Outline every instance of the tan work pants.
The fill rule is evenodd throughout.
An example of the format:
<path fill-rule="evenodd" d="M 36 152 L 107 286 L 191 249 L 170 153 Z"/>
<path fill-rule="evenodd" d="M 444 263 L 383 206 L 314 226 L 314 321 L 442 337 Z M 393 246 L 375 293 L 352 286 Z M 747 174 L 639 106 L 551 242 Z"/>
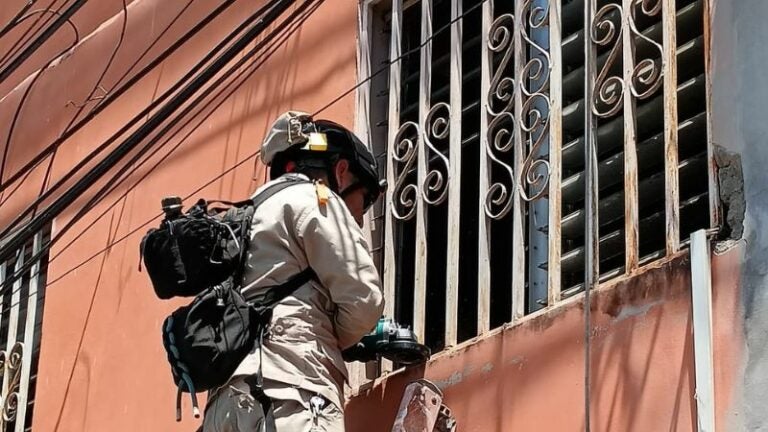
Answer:
<path fill-rule="evenodd" d="M 258 401 L 252 396 L 250 386 L 242 379 L 237 379 L 219 391 L 207 403 L 202 432 L 261 432 L 264 420 L 264 414 Z M 318 396 L 310 392 L 298 389 L 294 399 L 272 399 L 276 427 L 278 432 L 344 432 L 344 422 L 342 413 L 334 404 L 322 398 L 322 407 Z M 315 398 L 313 407 L 312 400 L 313 396 Z"/>

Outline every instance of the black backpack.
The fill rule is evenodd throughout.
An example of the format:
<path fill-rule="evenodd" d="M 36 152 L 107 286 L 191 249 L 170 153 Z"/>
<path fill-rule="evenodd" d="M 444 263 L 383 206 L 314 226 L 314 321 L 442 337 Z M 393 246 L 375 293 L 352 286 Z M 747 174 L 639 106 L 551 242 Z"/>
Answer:
<path fill-rule="evenodd" d="M 164 321 L 162 329 L 163 342 L 177 389 L 177 420 L 181 419 L 181 392 L 190 392 L 195 418 L 200 416 L 195 393 L 217 388 L 225 384 L 245 357 L 262 337 L 271 319 L 272 307 L 316 276 L 310 267 L 280 285 L 263 289 L 259 297 L 247 303 L 240 292 L 242 271 L 249 244 L 251 220 L 256 207 L 273 195 L 290 186 L 308 181 L 289 176 L 286 180 L 275 183 L 257 195 L 254 199 L 235 203 L 219 202 L 231 205 L 228 209 L 208 209 L 207 202 L 201 200 L 184 215 L 178 213 L 166 218 L 158 229 L 150 230 L 142 240 L 141 251 L 156 294 L 162 299 L 178 296 L 195 296 L 191 303 L 176 310 Z"/>
<path fill-rule="evenodd" d="M 257 340 L 259 344 L 271 320 L 273 307 L 281 300 L 315 277 L 313 270 L 309 267 L 283 284 L 263 290 L 262 296 L 252 302 L 246 302 L 236 284 L 229 278 L 221 284 L 202 292 L 188 305 L 178 309 L 165 319 L 162 330 L 163 344 L 166 350 L 174 381 L 177 386 L 176 419 L 181 420 L 181 392 L 191 393 L 194 417 L 200 417 L 196 393 L 215 389 L 227 383 L 241 362 L 252 349 Z"/>

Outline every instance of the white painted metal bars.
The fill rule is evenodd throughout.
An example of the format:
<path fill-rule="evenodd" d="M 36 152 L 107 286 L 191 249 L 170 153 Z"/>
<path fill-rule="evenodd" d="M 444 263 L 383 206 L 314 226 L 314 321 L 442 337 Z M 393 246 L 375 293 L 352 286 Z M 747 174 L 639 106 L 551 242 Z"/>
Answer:
<path fill-rule="evenodd" d="M 595 0 L 584 0 L 584 71 L 584 148 L 585 194 L 584 253 L 584 335 L 585 341 L 584 372 L 584 419 L 586 432 L 591 432 L 591 360 L 590 341 L 592 329 L 591 324 L 591 308 L 590 291 L 599 281 L 599 249 L 598 194 L 596 140 L 596 121 L 592 104 L 592 100 L 597 78 L 596 71 L 596 49 L 592 27 L 596 15 L 595 8 Z"/>
<path fill-rule="evenodd" d="M 17 341 L 17 335 L 19 316 L 19 303 L 24 277 L 18 277 L 13 285 L 10 305 L 5 309 L 9 310 L 8 330 L 5 351 L 7 356 L 6 361 L 10 361 L 10 356 L 14 346 Z M 25 248 L 23 246 L 17 255 L 14 271 L 14 275 L 18 274 L 24 267 Z M 3 381 L 2 393 L 7 399 L 8 391 L 11 384 L 9 375 L 4 374 Z"/>
<path fill-rule="evenodd" d="M 562 192 L 561 188 L 562 170 L 562 143 L 563 139 L 562 124 L 562 75 L 563 71 L 562 62 L 562 12 L 560 0 L 550 0 L 549 9 L 549 41 L 551 76 L 550 80 L 549 145 L 549 161 L 550 167 L 548 229 L 549 240 L 548 245 L 548 264 L 547 305 L 553 305 L 561 300 L 561 275 L 560 264 L 562 249 L 561 227 L 562 213 Z"/>
<path fill-rule="evenodd" d="M 522 188 L 526 187 L 526 183 L 522 181 L 524 174 L 522 169 L 527 142 L 524 142 L 522 123 L 526 121 L 523 116 L 524 95 L 522 90 L 524 86 L 523 80 L 527 79 L 522 72 L 526 64 L 528 56 L 524 49 L 522 33 L 525 22 L 523 18 L 525 7 L 531 0 L 515 2 L 514 33 L 514 77 L 515 81 L 514 98 L 514 161 L 513 170 L 515 174 L 512 192 L 512 264 L 510 268 L 512 272 L 511 282 L 511 300 L 512 320 L 515 321 L 523 317 L 525 312 L 525 267 L 526 263 L 525 250 L 525 239 L 524 224 L 526 207 L 521 197 Z"/>
<path fill-rule="evenodd" d="M 386 193 L 386 208 L 384 278 L 385 315 L 394 317 L 396 270 L 395 227 L 396 220 L 394 216 L 396 180 L 395 168 L 397 145 L 397 137 L 399 128 L 401 83 L 401 62 L 402 0 L 392 0 L 392 24 L 390 48 L 389 95 L 387 163 L 387 175 L 388 187 Z"/>
<path fill-rule="evenodd" d="M 421 0 L 421 45 L 420 55 L 419 118 L 420 142 L 417 159 L 417 184 L 421 186 L 425 185 L 429 164 L 427 153 L 427 147 L 423 144 L 428 130 L 428 120 L 431 104 L 432 32 L 432 0 Z M 413 329 L 419 340 L 424 340 L 425 330 L 426 297 L 427 285 L 427 210 L 426 195 L 422 187 L 419 187 L 416 211 L 416 232 L 413 319 Z"/>
<path fill-rule="evenodd" d="M 490 109 L 491 102 L 488 96 L 491 90 L 493 60 L 490 48 L 490 33 L 493 21 L 493 1 L 485 1 L 482 6 L 481 47 L 481 76 L 479 146 L 479 178 L 478 253 L 478 277 L 477 282 L 478 304 L 478 311 L 477 334 L 485 334 L 490 329 L 490 258 L 491 222 L 486 213 L 486 197 L 490 191 L 491 176 L 490 169 L 490 160 L 487 154 L 488 149 L 491 144 L 489 125 L 491 120 Z"/>
<path fill-rule="evenodd" d="M 625 223 L 624 228 L 625 236 L 625 273 L 629 274 L 637 268 L 639 260 L 639 216 L 638 183 L 637 138 L 635 109 L 636 105 L 635 99 L 632 95 L 631 87 L 635 68 L 635 47 L 633 33 L 628 29 L 632 24 L 632 11 L 635 0 L 622 0 L 623 50 L 623 81 L 624 103 L 623 107 L 624 131 L 624 207 Z"/>
<path fill-rule="evenodd" d="M 663 44 L 663 59 L 662 64 L 664 80 L 664 101 L 665 171 L 665 195 L 666 203 L 665 207 L 666 221 L 666 250 L 668 256 L 674 253 L 680 248 L 680 216 L 679 212 L 680 198 L 678 163 L 678 114 L 677 91 L 677 62 L 676 11 L 675 0 L 661 0 L 662 4 Z"/>
<path fill-rule="evenodd" d="M 0 355 L 2 359 L 2 398 L 0 406 L 0 431 L 6 431 L 9 423 L 15 420 L 19 404 L 26 404 L 26 400 L 19 400 L 19 391 L 23 358 L 32 354 L 25 352 L 24 343 L 18 341 L 18 333 L 21 293 L 25 277 L 18 277 L 13 284 L 9 308 L 8 331 L 5 349 Z M 25 253 L 26 247 L 22 247 L 18 252 L 13 272 L 14 276 L 21 272 L 24 267 Z M 0 307 L 6 308 L 4 302 L 0 302 Z M 23 430 L 24 420 L 21 420 Z"/>
<path fill-rule="evenodd" d="M 451 111 L 450 120 L 450 146 L 449 153 L 450 163 L 448 181 L 449 194 L 448 199 L 448 234 L 446 288 L 446 311 L 445 346 L 452 346 L 457 343 L 460 249 L 461 170 L 462 144 L 462 61 L 463 39 L 463 23 L 460 17 L 463 12 L 463 0 L 451 0 L 451 19 L 450 102 Z"/>
<path fill-rule="evenodd" d="M 358 28 L 359 42 L 357 46 L 357 82 L 362 83 L 356 90 L 356 106 L 355 131 L 358 136 L 363 138 L 364 142 L 375 155 L 370 128 L 370 122 L 371 84 L 368 78 L 371 74 L 371 55 L 372 41 L 370 35 L 372 28 L 371 5 L 369 0 L 358 3 Z M 366 380 L 366 364 L 354 362 L 348 365 L 349 384 L 351 388 L 356 388 Z M 374 247 L 372 240 L 376 230 L 380 229 L 378 224 L 374 221 L 369 212 L 365 216 L 365 224 L 369 229 L 365 231 L 369 246 Z"/>
<path fill-rule="evenodd" d="M 24 432 L 27 406 L 28 404 L 29 386 L 31 374 L 32 359 L 34 347 L 35 331 L 37 316 L 38 293 L 40 278 L 41 261 L 37 260 L 32 266 L 30 272 L 29 292 L 25 301 L 27 306 L 26 311 L 24 334 L 24 348 L 21 366 L 21 378 L 19 384 L 18 398 L 19 402 L 17 408 L 15 432 Z M 42 249 L 43 236 L 42 232 L 38 232 L 35 236 L 33 241 L 32 256 L 37 256 Z"/>
<path fill-rule="evenodd" d="M 385 316 L 394 317 L 396 275 L 395 222 L 395 186 L 397 182 L 395 170 L 396 157 L 398 146 L 397 138 L 399 129 L 401 84 L 401 64 L 402 0 L 392 0 L 392 24 L 390 47 L 389 93 L 387 162 L 387 181 L 389 186 L 386 192 L 385 211 L 385 235 L 384 244 L 385 248 L 384 271 L 384 282 Z M 391 363 L 384 361 L 381 366 L 382 372 L 391 371 Z"/>
<path fill-rule="evenodd" d="M 402 0 L 393 2 L 390 58 L 388 180 L 384 271 L 388 315 L 394 313 L 395 283 L 413 284 L 414 303 L 399 306 L 413 308 L 414 328 L 420 338 L 425 334 L 428 289 L 445 284 L 445 345 L 458 344 L 459 270 L 462 211 L 474 204 L 461 203 L 460 175 L 479 175 L 478 190 L 479 200 L 477 241 L 477 334 L 491 330 L 491 282 L 507 281 L 508 286 L 493 287 L 511 294 L 511 304 L 493 307 L 494 312 L 510 312 L 514 322 L 545 297 L 549 307 L 579 288 L 582 259 L 586 286 L 593 289 L 600 281 L 601 252 L 605 277 L 636 271 L 641 264 L 640 245 L 649 239 L 659 242 L 654 251 L 676 252 L 680 243 L 680 195 L 677 162 L 677 109 L 676 20 L 673 0 L 585 0 L 585 11 L 590 17 L 579 30 L 577 4 L 553 0 L 483 1 L 479 21 L 466 21 L 463 15 L 469 10 L 463 0 L 448 0 L 437 6 L 433 0 L 411 1 L 404 25 Z M 418 107 L 418 120 L 401 122 L 402 91 L 418 86 Z M 408 78 L 400 76 L 403 45 L 420 53 L 419 73 Z M 462 145 L 476 145 L 461 140 L 479 132 L 479 166 L 462 166 Z M 667 238 L 640 237 L 640 224 L 665 221 Z M 479 64 L 467 65 L 461 48 L 480 39 Z M 471 99 L 461 85 L 479 80 L 479 112 Z M 447 217 L 447 231 L 436 233 L 428 218 L 436 214 Z M 446 235 L 447 253 L 428 245 L 428 237 Z M 427 274 L 428 264 L 445 259 L 446 274 Z M 432 44 L 433 35 L 450 30 L 450 44 Z M 580 85 L 580 59 L 576 51 L 583 49 L 586 61 L 583 89 Z M 576 158 L 584 125 L 584 168 Z M 599 211 L 604 211 L 604 239 L 599 239 Z M 450 2 L 450 25 L 433 28 L 444 20 Z M 446 213 L 433 212 L 431 206 L 443 205 L 447 199 Z M 601 197 L 597 178 L 605 179 L 605 196 Z M 479 114 L 479 125 L 461 121 Z M 584 220 L 584 249 L 578 226 Z M 509 256 L 491 256 L 511 247 Z M 660 158 L 662 144 L 666 155 L 663 169 Z M 415 102 L 416 94 L 408 92 L 409 105 Z M 664 132 L 656 129 L 663 114 Z M 462 104 L 467 103 L 467 116 L 462 118 Z M 536 297 L 527 284 L 536 282 Z M 664 220 L 660 190 L 664 188 Z M 367 60 L 371 53 L 362 51 L 358 54 Z M 360 110 L 371 108 L 360 100 Z M 432 79 L 441 86 L 432 91 Z M 684 30 L 686 41 L 694 33 Z M 543 222 L 535 218 L 548 212 Z"/>
<path fill-rule="evenodd" d="M 703 4 L 703 18 L 704 60 L 706 99 L 707 148 L 709 195 L 710 227 L 715 227 L 720 225 L 722 216 L 720 213 L 719 189 L 717 177 L 717 168 L 715 163 L 712 127 L 712 81 L 710 73 L 711 69 L 711 22 L 713 15 L 712 4 L 712 0 L 701 0 Z"/>

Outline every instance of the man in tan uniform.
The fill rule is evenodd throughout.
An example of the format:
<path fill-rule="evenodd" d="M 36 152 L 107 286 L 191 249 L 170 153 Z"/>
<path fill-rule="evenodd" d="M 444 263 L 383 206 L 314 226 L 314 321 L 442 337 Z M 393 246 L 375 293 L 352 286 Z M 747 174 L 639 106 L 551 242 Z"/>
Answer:
<path fill-rule="evenodd" d="M 245 271 L 242 291 L 247 300 L 264 292 L 265 288 L 281 284 L 308 267 L 314 270 L 316 278 L 298 289 L 275 306 L 270 328 L 261 348 L 257 345 L 241 364 L 228 384 L 210 394 L 203 426 L 204 431 L 236 432 L 269 431 L 258 397 L 258 373 L 263 374 L 263 391 L 271 400 L 277 432 L 343 431 L 343 385 L 348 375 L 340 352 L 357 342 L 374 327 L 383 310 L 380 281 L 361 227 L 364 213 L 380 194 L 382 189 L 373 155 L 353 134 L 338 124 L 323 120 L 313 121 L 307 114 L 289 112 L 279 117 L 263 144 L 261 158 L 271 169 L 271 181 L 258 190 L 256 195 L 275 182 L 293 181 L 297 183 L 271 196 L 256 210 L 253 220 L 251 245 Z"/>

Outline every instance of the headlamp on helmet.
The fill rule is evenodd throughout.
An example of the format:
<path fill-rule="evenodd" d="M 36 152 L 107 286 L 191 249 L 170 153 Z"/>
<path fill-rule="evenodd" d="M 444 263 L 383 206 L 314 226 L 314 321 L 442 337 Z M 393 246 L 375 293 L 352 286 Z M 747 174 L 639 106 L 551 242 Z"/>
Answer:
<path fill-rule="evenodd" d="M 327 120 L 313 120 L 309 114 L 295 111 L 290 111 L 277 118 L 262 147 L 262 162 L 271 167 L 270 175 L 273 179 L 285 173 L 285 164 L 289 161 L 299 162 L 312 161 L 321 161 L 329 171 L 340 158 L 349 160 L 350 170 L 357 178 L 361 187 L 366 188 L 366 208 L 373 204 L 385 188 L 386 182 L 379 179 L 376 161 L 370 150 L 350 131 L 337 123 Z M 351 192 L 351 188 L 358 189 L 356 184 L 342 192 Z"/>

